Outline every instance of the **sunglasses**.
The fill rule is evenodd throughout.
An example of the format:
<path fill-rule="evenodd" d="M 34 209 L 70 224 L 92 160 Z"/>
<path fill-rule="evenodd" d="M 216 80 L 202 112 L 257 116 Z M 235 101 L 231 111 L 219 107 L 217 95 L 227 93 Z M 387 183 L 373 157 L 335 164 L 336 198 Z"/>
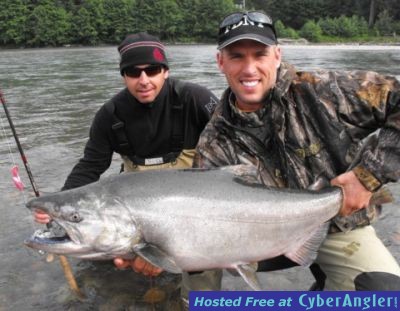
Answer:
<path fill-rule="evenodd" d="M 252 22 L 265 24 L 271 26 L 273 25 L 273 22 L 271 18 L 267 15 L 263 13 L 255 11 L 251 11 L 249 12 L 239 12 L 231 14 L 225 17 L 219 27 L 220 29 L 237 24 L 238 23 L 246 16 L 247 19 Z"/>
<path fill-rule="evenodd" d="M 141 76 L 142 72 L 145 72 L 148 77 L 153 77 L 161 73 L 162 71 L 163 66 L 159 65 L 150 65 L 150 66 L 143 68 L 133 67 L 129 67 L 124 70 L 124 74 L 129 77 L 134 78 L 138 78 Z"/>

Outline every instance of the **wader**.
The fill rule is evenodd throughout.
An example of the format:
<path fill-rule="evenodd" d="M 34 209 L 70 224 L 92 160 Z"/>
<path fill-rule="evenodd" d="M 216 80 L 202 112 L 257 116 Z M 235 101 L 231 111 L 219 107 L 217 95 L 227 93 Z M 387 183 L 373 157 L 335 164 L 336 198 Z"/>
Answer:
<path fill-rule="evenodd" d="M 375 230 L 372 226 L 359 227 L 346 233 L 341 232 L 328 234 L 326 239 L 320 247 L 316 261 L 326 276 L 325 290 L 400 290 L 400 269 L 396 261 L 377 236 Z"/>
<path fill-rule="evenodd" d="M 359 227 L 345 233 L 341 232 L 329 233 L 319 249 L 317 259 L 310 267 L 310 269 L 316 281 L 309 290 L 314 291 L 341 291 L 346 290 L 350 291 L 359 290 L 385 290 L 389 291 L 400 290 L 400 269 L 395 259 L 377 236 L 373 227 L 369 225 L 365 226 Z M 258 263 L 258 271 L 271 271 L 289 268 L 296 265 L 295 263 L 283 256 L 280 256 L 275 258 L 264 261 Z"/>

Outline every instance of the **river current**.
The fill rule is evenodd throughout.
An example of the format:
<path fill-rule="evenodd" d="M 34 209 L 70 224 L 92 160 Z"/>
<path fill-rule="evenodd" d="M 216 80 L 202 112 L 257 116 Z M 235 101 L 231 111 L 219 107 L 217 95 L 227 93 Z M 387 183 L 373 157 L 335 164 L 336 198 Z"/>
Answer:
<path fill-rule="evenodd" d="M 116 46 L 109 47 L 9 50 L 0 50 L 0 88 L 3 93 L 36 182 L 41 193 L 58 191 L 72 167 L 81 156 L 92 118 L 101 105 L 123 87 L 118 68 L 118 55 Z M 0 108 L 1 125 L 0 151 L 0 310 L 177 310 L 175 292 L 168 286 L 175 277 L 167 275 L 156 280 L 141 277 L 131 271 L 117 271 L 111 264 L 86 262 L 70 259 L 77 281 L 88 297 L 84 302 L 79 301 L 69 289 L 57 259 L 48 263 L 45 256 L 23 246 L 24 239 L 41 226 L 34 224 L 31 214 L 23 205 L 33 195 L 4 113 Z M 400 79 L 400 47 L 374 46 L 283 46 L 284 59 L 304 70 L 324 69 L 339 70 L 367 69 L 393 75 Z M 220 96 L 226 85 L 224 77 L 218 70 L 215 59 L 216 47 L 212 45 L 167 46 L 171 76 L 204 85 Z M 400 211 L 400 184 L 392 184 L 391 188 L 397 201 L 385 207 L 381 220 L 374 225 L 379 235 L 392 252 L 396 259 L 400 261 L 400 229 L 399 225 Z M 307 290 L 313 280 L 307 269 L 299 267 L 260 275 L 265 290 Z M 21 193 L 13 186 L 10 170 L 15 163 L 19 166 L 22 179 L 27 189 Z M 239 277 L 224 275 L 223 288 L 229 290 L 248 289 Z M 147 296 L 149 288 L 162 288 L 165 299 L 160 303 L 150 303 Z M 116 157 L 106 175 L 118 173 L 120 160 Z"/>

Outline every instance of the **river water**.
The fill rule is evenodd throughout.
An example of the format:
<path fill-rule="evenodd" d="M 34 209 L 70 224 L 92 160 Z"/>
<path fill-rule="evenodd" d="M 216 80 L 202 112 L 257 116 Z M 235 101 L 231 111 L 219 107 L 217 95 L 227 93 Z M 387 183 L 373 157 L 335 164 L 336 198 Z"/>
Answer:
<path fill-rule="evenodd" d="M 118 69 L 118 56 L 116 47 L 95 48 L 32 49 L 24 50 L 0 50 L 0 85 L 37 184 L 41 193 L 57 191 L 62 185 L 67 175 L 80 156 L 95 112 L 105 101 L 122 88 L 122 82 Z M 9 310 L 178 310 L 173 298 L 175 293 L 168 287 L 173 277 L 168 275 L 155 279 L 142 278 L 131 271 L 117 271 L 108 263 L 96 264 L 70 259 L 78 283 L 88 298 L 81 303 L 69 290 L 57 259 L 48 263 L 45 256 L 23 246 L 23 240 L 40 226 L 34 223 L 30 213 L 24 206 L 24 202 L 33 196 L 4 113 L 0 108 L 1 123 L 0 153 L 0 311 Z M 366 46 L 283 46 L 284 59 L 305 70 L 321 68 L 336 70 L 368 69 L 394 75 L 400 80 L 400 47 Z M 215 61 L 216 47 L 209 45 L 194 46 L 169 46 L 167 50 L 170 61 L 171 76 L 199 83 L 209 88 L 219 96 L 226 86 L 224 78 L 218 71 Z M 400 261 L 400 228 L 398 224 L 400 216 L 400 185 L 395 184 L 391 186 L 397 200 L 385 208 L 381 219 L 375 226 L 380 236 L 396 258 Z M 261 277 L 264 288 L 272 290 L 307 290 L 312 280 L 307 269 L 299 267 L 271 273 L 264 273 Z M 13 187 L 10 170 L 15 163 L 20 166 L 21 175 L 27 190 L 22 193 Z M 155 287 L 162 288 L 167 298 L 161 303 L 148 303 L 147 290 Z M 225 274 L 223 289 L 247 289 L 242 280 Z M 118 173 L 120 161 L 117 156 L 106 175 Z"/>

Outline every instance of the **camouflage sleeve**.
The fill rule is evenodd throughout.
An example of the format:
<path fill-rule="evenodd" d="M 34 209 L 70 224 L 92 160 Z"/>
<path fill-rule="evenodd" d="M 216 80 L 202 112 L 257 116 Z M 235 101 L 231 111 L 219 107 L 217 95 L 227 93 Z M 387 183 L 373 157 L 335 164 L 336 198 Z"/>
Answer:
<path fill-rule="evenodd" d="M 196 153 L 194 158 L 193 167 L 198 168 L 212 168 L 230 165 L 235 163 L 233 158 L 232 145 L 230 148 L 228 143 L 226 144 L 227 140 L 222 140 L 218 135 L 217 131 L 214 126 L 212 121 L 208 123 L 205 129 L 202 133 L 196 148 Z"/>
<path fill-rule="evenodd" d="M 400 175 L 400 82 L 393 77 L 385 77 L 373 72 L 352 72 L 349 77 L 342 79 L 339 76 L 337 79 L 343 98 L 342 102 L 339 95 L 339 112 L 344 122 L 348 124 L 352 133 L 357 137 L 357 128 L 363 130 L 367 129 L 371 132 L 379 130 L 378 137 L 378 142 L 375 146 L 368 148 L 361 157 L 360 163 L 352 170 L 366 188 L 372 191 L 376 191 L 383 183 L 399 181 Z"/>

